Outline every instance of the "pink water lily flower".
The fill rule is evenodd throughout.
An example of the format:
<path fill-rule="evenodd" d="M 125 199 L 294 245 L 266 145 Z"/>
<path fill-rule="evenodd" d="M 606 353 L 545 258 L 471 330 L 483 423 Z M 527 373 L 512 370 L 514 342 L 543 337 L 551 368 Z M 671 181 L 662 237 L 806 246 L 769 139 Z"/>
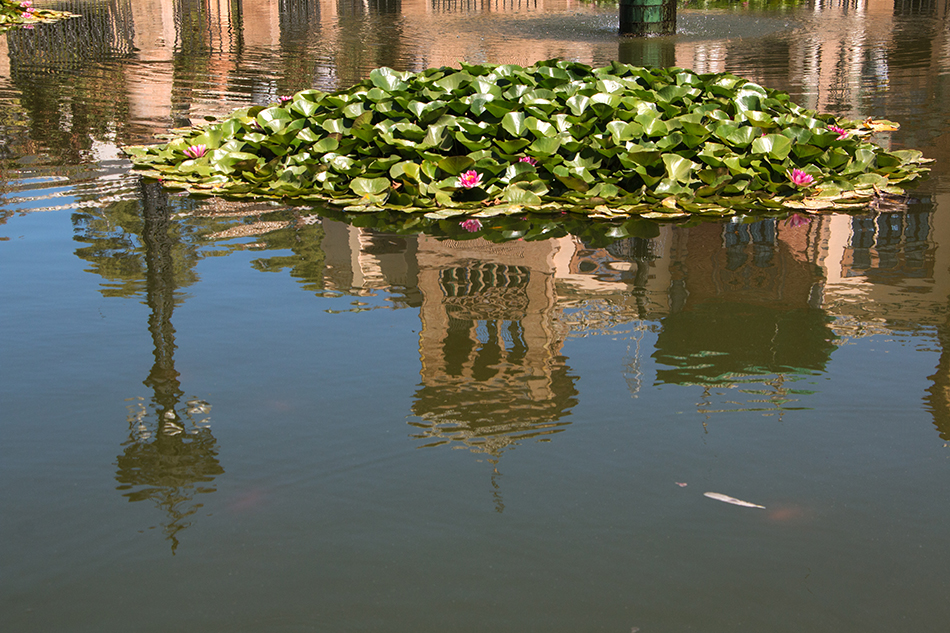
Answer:
<path fill-rule="evenodd" d="M 206 154 L 207 150 L 206 145 L 202 144 L 193 145 L 184 150 L 184 154 L 188 157 L 194 159 L 200 158 Z"/>
<path fill-rule="evenodd" d="M 842 128 L 834 125 L 828 126 L 828 130 L 834 132 L 838 134 L 837 140 L 846 138 L 849 134 L 849 131 Z"/>
<path fill-rule="evenodd" d="M 18 5 L 22 8 L 28 8 L 32 6 L 32 0 L 22 0 Z"/>
<path fill-rule="evenodd" d="M 482 175 L 474 170 L 470 170 L 460 174 L 458 181 L 458 186 L 465 188 L 473 188 L 481 185 Z"/>
<path fill-rule="evenodd" d="M 794 185 L 802 187 L 806 187 L 814 182 L 814 177 L 799 169 L 795 168 L 788 173 L 789 178 Z"/>
<path fill-rule="evenodd" d="M 524 156 L 526 157 L 523 157 L 519 158 L 518 162 L 527 163 L 535 167 L 538 163 L 538 161 L 532 157 Z"/>
<path fill-rule="evenodd" d="M 460 226 L 465 230 L 469 232 L 476 232 L 482 228 L 481 222 L 477 219 L 468 219 L 460 222 Z"/>
<path fill-rule="evenodd" d="M 292 100 L 294 98 L 291 96 L 279 96 L 278 98 L 280 102 L 281 103 L 285 103 Z"/>

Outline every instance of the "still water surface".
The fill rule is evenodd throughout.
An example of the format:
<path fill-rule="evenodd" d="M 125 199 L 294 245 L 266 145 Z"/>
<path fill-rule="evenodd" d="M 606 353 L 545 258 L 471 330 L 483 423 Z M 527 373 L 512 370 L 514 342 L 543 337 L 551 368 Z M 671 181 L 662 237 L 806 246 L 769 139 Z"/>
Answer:
<path fill-rule="evenodd" d="M 619 40 L 615 10 L 566 0 L 429 0 L 309 1 L 89 0 L 45 5 L 84 14 L 79 20 L 0 34 L 0 629 L 6 631 L 754 631 L 943 631 L 950 620 L 950 320 L 950 22 L 947 1 L 681 5 L 676 37 Z M 303 88 L 343 89 L 382 64 L 410 71 L 467 60 L 524 64 L 556 56 L 600 66 L 612 60 L 736 73 L 789 93 L 809 107 L 854 118 L 888 118 L 903 123 L 887 142 L 938 159 L 931 178 L 904 204 L 865 213 L 674 226 L 640 224 L 623 240 L 592 230 L 503 243 L 336 215 L 321 209 L 189 199 L 138 181 L 118 147 Z M 706 497 L 715 491 L 765 506 L 745 509 Z"/>

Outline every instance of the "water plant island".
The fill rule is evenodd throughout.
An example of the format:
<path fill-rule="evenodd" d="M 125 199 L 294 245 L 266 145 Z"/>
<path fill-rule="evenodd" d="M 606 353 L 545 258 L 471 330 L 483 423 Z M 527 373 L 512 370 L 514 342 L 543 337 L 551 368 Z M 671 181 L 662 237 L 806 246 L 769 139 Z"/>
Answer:
<path fill-rule="evenodd" d="M 137 170 L 167 187 L 200 195 L 322 203 L 350 212 L 398 212 L 465 221 L 500 215 L 579 214 L 592 219 L 644 218 L 664 219 L 786 211 L 861 210 L 882 196 L 905 194 L 905 187 L 930 171 L 921 151 L 886 149 L 874 141 L 874 134 L 898 129 L 889 121 L 852 121 L 810 111 L 792 102 L 787 93 L 768 89 L 731 74 L 699 74 L 680 68 L 645 68 L 616 63 L 601 69 L 570 61 L 547 60 L 531 66 L 462 64 L 414 73 L 378 68 L 366 80 L 338 93 L 304 90 L 270 105 L 238 109 L 227 119 L 173 131 L 159 144 L 124 148 Z"/>

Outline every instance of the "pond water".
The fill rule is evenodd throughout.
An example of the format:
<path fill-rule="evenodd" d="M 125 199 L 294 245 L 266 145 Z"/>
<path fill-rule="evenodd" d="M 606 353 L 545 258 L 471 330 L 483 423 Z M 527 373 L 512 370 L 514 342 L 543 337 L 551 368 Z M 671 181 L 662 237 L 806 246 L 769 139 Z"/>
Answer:
<path fill-rule="evenodd" d="M 950 310 L 950 16 L 946 0 L 682 4 L 675 37 L 618 39 L 616 8 L 559 0 L 79 0 L 39 5 L 82 13 L 82 19 L 0 34 L 0 629 L 7 631 L 608 631 L 799 632 L 943 631 L 950 620 Z M 118 147 L 305 88 L 343 89 L 384 65 L 408 71 L 469 61 L 529 63 L 555 56 L 600 66 L 611 61 L 732 72 L 792 94 L 804 106 L 853 118 L 887 118 L 903 124 L 885 142 L 937 159 L 931 177 L 903 204 L 881 205 L 864 213 L 668 225 L 639 223 L 623 236 L 582 227 L 546 240 L 493 241 L 423 233 L 379 218 L 354 220 L 316 208 L 190 199 L 138 180 Z M 718 492 L 765 507 L 739 507 L 703 495 Z"/>

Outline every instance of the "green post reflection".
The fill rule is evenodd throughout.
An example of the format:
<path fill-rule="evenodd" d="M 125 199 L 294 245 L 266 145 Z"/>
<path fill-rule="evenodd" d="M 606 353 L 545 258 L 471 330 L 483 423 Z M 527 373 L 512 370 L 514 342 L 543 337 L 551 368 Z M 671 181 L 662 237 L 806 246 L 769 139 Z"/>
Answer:
<path fill-rule="evenodd" d="M 617 60 L 622 63 L 651 68 L 658 68 L 675 66 L 676 55 L 675 40 L 669 37 L 626 37 L 620 39 L 618 47 Z"/>
<path fill-rule="evenodd" d="M 116 462 L 118 487 L 131 502 L 149 500 L 164 512 L 167 518 L 163 525 L 163 531 L 174 553 L 179 543 L 178 533 L 191 524 L 189 518 L 203 505 L 194 501 L 194 494 L 214 491 L 213 487 L 199 485 L 209 483 L 224 472 L 218 461 L 216 441 L 211 433 L 206 416 L 211 406 L 206 402 L 192 398 L 182 406 L 183 393 L 174 361 L 175 331 L 171 321 L 176 301 L 177 275 L 175 253 L 178 232 L 172 229 L 167 195 L 158 183 L 142 184 L 142 217 L 141 238 L 145 264 L 145 297 L 150 310 L 148 325 L 153 345 L 154 363 L 144 383 L 153 391 L 151 413 L 155 421 L 148 425 L 149 411 L 140 401 L 130 407 L 129 436 Z"/>

